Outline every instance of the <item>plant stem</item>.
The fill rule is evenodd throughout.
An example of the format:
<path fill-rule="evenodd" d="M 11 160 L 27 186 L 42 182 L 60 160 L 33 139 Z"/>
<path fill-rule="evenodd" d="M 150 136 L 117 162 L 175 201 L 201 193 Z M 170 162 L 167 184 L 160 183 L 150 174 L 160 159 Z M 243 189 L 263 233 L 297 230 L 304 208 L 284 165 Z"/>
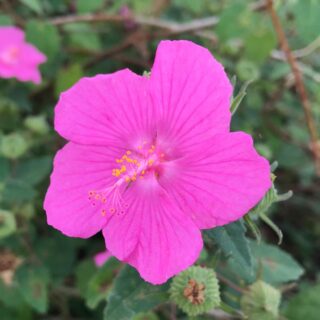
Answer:
<path fill-rule="evenodd" d="M 295 81 L 295 86 L 300 98 L 301 103 L 303 107 L 305 118 L 308 128 L 311 140 L 311 149 L 313 154 L 316 172 L 317 175 L 320 176 L 320 141 L 318 137 L 317 129 L 312 114 L 311 106 L 308 98 L 307 93 L 299 67 L 295 57 L 291 50 L 280 20 L 274 8 L 273 4 L 273 0 L 267 0 L 267 9 L 270 15 L 275 31 L 277 35 L 280 46 L 286 57 L 287 61 L 291 68 Z"/>

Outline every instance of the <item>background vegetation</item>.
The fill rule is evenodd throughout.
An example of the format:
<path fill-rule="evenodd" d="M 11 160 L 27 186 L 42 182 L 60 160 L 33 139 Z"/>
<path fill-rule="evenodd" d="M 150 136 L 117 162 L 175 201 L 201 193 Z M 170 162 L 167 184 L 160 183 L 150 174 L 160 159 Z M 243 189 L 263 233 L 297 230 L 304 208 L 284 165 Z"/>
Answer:
<path fill-rule="evenodd" d="M 269 205 L 276 198 L 274 193 L 242 222 L 205 232 L 206 248 L 197 263 L 215 269 L 220 283 L 222 304 L 219 308 L 209 311 L 198 319 L 229 319 L 245 317 L 256 320 L 264 319 L 317 320 L 320 307 L 319 256 L 320 234 L 320 181 L 316 174 L 306 122 L 301 100 L 295 89 L 296 78 L 278 45 L 277 36 L 265 1 L 227 0 L 32 0 L 0 0 L 0 25 L 17 25 L 25 30 L 27 39 L 47 55 L 48 61 L 41 67 L 43 81 L 40 87 L 11 80 L 0 79 L 0 319 L 52 319 L 187 319 L 186 315 L 170 301 L 168 290 L 170 284 L 154 287 L 143 282 L 133 270 L 112 259 L 99 270 L 91 258 L 104 248 L 101 234 L 89 240 L 67 238 L 47 225 L 42 205 L 54 154 L 64 143 L 53 130 L 53 110 L 60 93 L 68 88 L 82 76 L 108 73 L 127 67 L 140 74 L 151 67 L 156 46 L 161 39 L 189 39 L 208 48 L 224 65 L 230 78 L 236 77 L 235 93 L 248 81 L 253 81 L 247 89 L 247 94 L 233 117 L 232 129 L 247 131 L 254 136 L 257 149 L 272 162 L 278 161 L 275 184 L 279 194 L 292 190 L 294 195 L 290 200 Z M 303 78 L 312 112 L 312 120 L 320 129 L 320 0 L 278 0 L 274 5 Z M 270 298 L 274 294 L 258 288 L 254 292 L 248 287 L 258 279 L 270 284 L 282 294 L 279 316 L 271 310 L 274 306 Z M 282 245 L 278 246 L 278 235 L 263 221 L 269 218 L 282 230 L 284 237 Z M 256 240 L 258 231 L 254 226 L 260 229 L 262 239 L 260 246 Z"/>

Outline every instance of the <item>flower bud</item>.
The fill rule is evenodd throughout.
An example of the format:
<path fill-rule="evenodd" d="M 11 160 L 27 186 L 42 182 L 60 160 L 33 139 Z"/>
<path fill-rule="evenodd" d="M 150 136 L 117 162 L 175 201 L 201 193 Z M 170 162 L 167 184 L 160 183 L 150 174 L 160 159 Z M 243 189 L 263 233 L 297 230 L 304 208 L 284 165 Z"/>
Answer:
<path fill-rule="evenodd" d="M 170 291 L 171 300 L 176 303 L 182 310 L 190 316 L 196 316 L 212 309 L 220 305 L 220 296 L 218 280 L 217 280 L 215 272 L 211 269 L 203 268 L 198 266 L 194 266 L 184 271 L 174 278 L 171 284 Z"/>
<path fill-rule="evenodd" d="M 259 280 L 250 286 L 248 292 L 244 294 L 241 298 L 240 304 L 242 310 L 249 320 L 274 320 L 278 319 L 279 313 L 279 308 L 281 297 L 281 295 L 279 291 L 265 282 Z"/>
<path fill-rule="evenodd" d="M 12 133 L 7 135 L 6 135 L 1 138 L 0 149 L 0 153 L 5 157 L 11 159 L 16 159 L 20 157 L 27 151 L 28 147 L 27 141 L 25 140 L 24 136 L 19 133 Z"/>
<path fill-rule="evenodd" d="M 47 122 L 44 116 L 42 115 L 39 115 L 35 116 L 29 116 L 25 119 L 24 124 L 26 128 L 35 133 L 40 135 L 44 135 L 48 133 L 49 131 L 49 127 Z"/>

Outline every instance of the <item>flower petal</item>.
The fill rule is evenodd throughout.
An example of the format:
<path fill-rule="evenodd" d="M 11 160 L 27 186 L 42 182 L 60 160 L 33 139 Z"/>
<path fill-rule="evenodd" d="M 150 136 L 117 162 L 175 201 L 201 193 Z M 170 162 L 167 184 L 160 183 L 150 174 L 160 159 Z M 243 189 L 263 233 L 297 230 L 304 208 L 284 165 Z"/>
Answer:
<path fill-rule="evenodd" d="M 0 46 L 0 50 L 7 47 L 9 45 L 20 45 L 24 40 L 24 32 L 20 29 L 16 27 L 12 26 L 8 26 L 4 27 L 0 27 L 0 40 L 1 38 Z"/>
<path fill-rule="evenodd" d="M 105 263 L 111 256 L 111 253 L 109 251 L 105 250 L 105 251 L 100 252 L 95 255 L 94 258 L 94 262 L 97 267 L 102 267 Z"/>
<path fill-rule="evenodd" d="M 195 262 L 199 255 L 202 247 L 202 240 L 200 231 L 189 217 L 185 216 L 177 206 L 171 201 L 166 193 L 156 184 L 145 190 L 146 194 L 137 185 L 137 190 L 131 190 L 131 196 L 132 200 L 129 208 L 125 215 L 119 216 L 113 216 L 108 222 L 103 231 L 106 242 L 107 249 L 120 260 L 124 261 L 135 267 L 146 281 L 156 284 L 164 283 L 169 278 L 185 269 Z"/>
<path fill-rule="evenodd" d="M 59 102 L 55 110 L 55 128 L 62 136 L 68 140 L 82 144 L 105 145 L 117 145 L 129 139 L 136 138 L 147 133 L 152 117 L 152 109 L 148 107 L 147 78 L 139 76 L 127 69 L 108 75 L 100 75 L 90 78 L 83 78 L 70 89 L 61 94 Z"/>
<path fill-rule="evenodd" d="M 242 132 L 234 132 L 236 133 L 219 134 L 210 140 L 200 142 L 193 146 L 193 152 L 183 159 L 179 159 L 179 164 L 174 164 L 181 170 L 173 179 L 163 176 L 160 182 L 176 201 L 181 209 L 188 214 L 201 229 L 210 228 L 226 224 L 239 219 L 260 201 L 271 186 L 270 167 L 268 161 L 255 152 L 251 136 Z"/>
<path fill-rule="evenodd" d="M 150 88 L 153 102 L 157 111 L 160 123 L 158 130 L 158 135 L 165 140 L 169 140 L 177 145 L 182 149 L 187 145 L 195 141 L 204 139 L 221 132 L 226 132 L 229 130 L 231 114 L 230 113 L 230 100 L 232 92 L 232 87 L 222 66 L 211 54 L 208 50 L 189 41 L 162 41 L 158 47 L 154 64 L 151 73 L 151 79 Z"/>
<path fill-rule="evenodd" d="M 114 184 L 114 178 L 111 173 L 114 166 L 114 161 L 119 155 L 119 151 L 109 148 L 94 146 L 86 146 L 69 143 L 58 152 L 54 160 L 54 169 L 51 178 L 51 182 L 45 198 L 44 206 L 47 216 L 47 223 L 63 233 L 69 236 L 85 238 L 92 236 L 103 228 L 107 221 L 107 217 L 102 216 L 102 203 L 97 202 L 94 206 L 88 199 L 88 193 L 92 190 L 99 190 Z"/>

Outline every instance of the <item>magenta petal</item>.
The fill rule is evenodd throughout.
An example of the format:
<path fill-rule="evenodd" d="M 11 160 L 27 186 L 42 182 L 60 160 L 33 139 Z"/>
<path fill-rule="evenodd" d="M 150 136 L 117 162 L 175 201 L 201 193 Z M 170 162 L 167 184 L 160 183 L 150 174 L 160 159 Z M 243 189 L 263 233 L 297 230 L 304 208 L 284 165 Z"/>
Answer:
<path fill-rule="evenodd" d="M 236 132 L 234 133 L 218 134 L 213 139 L 200 142 L 194 146 L 191 153 L 183 159 L 181 159 L 179 164 L 183 173 L 174 182 L 168 181 L 164 178 L 161 182 L 168 191 L 186 213 L 192 218 L 199 228 L 210 228 L 226 224 L 239 219 L 260 201 L 267 191 L 271 186 L 270 166 L 267 160 L 257 154 L 253 146 L 253 142 L 251 136 L 242 132 Z"/>
<path fill-rule="evenodd" d="M 65 147 L 58 152 L 54 161 L 54 168 L 51 177 L 51 182 L 45 198 L 44 206 L 47 216 L 47 223 L 69 236 L 85 238 L 92 236 L 103 228 L 107 222 L 107 218 L 101 214 L 102 206 L 99 202 L 94 206 L 88 199 L 88 195 L 91 190 L 98 190 L 106 187 L 114 183 L 114 177 L 110 174 L 114 165 L 114 159 L 118 157 L 118 153 L 110 148 L 77 145 L 69 142 Z"/>
<path fill-rule="evenodd" d="M 195 141 L 202 140 L 217 133 L 228 132 L 231 118 L 230 109 L 230 102 L 232 91 L 232 87 L 224 70 L 222 65 L 216 61 L 210 52 L 205 48 L 197 45 L 189 41 L 162 41 L 158 47 L 154 64 L 151 73 L 151 79 L 150 88 L 153 102 L 157 111 L 158 120 L 160 124 L 158 135 L 164 139 L 171 141 L 182 149 Z"/>
<path fill-rule="evenodd" d="M 99 267 L 103 266 L 107 260 L 111 257 L 111 253 L 109 251 L 105 250 L 105 251 L 100 252 L 95 255 L 94 257 L 94 261 L 96 266 Z"/>
<path fill-rule="evenodd" d="M 0 27 L 0 40 L 1 38 L 0 45 L 0 50 L 1 50 L 9 45 L 13 44 L 18 45 L 24 42 L 24 32 L 20 29 L 14 26 L 4 26 Z"/>
<path fill-rule="evenodd" d="M 113 216 L 103 230 L 107 248 L 110 252 L 120 260 L 124 261 L 135 267 L 139 272 L 142 278 L 153 284 L 160 284 L 165 282 L 169 278 L 190 266 L 195 262 L 199 255 L 202 248 L 202 240 L 200 231 L 190 218 L 183 213 L 169 198 L 165 192 L 161 191 L 156 195 L 151 195 L 146 199 L 141 196 L 141 190 L 132 195 L 133 200 L 126 214 L 122 216 Z"/>
<path fill-rule="evenodd" d="M 41 83 L 41 75 L 37 65 L 44 63 L 46 60 L 46 56 L 43 54 L 33 46 L 29 44 L 24 44 L 21 48 L 21 56 L 16 66 L 15 65 L 16 71 L 16 78 L 22 81 L 31 81 L 37 84 Z"/>
<path fill-rule="evenodd" d="M 41 76 L 38 65 L 46 61 L 45 55 L 32 45 L 24 41 L 24 32 L 15 27 L 0 27 L 0 77 L 7 78 L 14 77 L 21 81 L 31 81 L 37 84 L 41 83 Z"/>
<path fill-rule="evenodd" d="M 59 102 L 55 110 L 55 128 L 62 136 L 68 140 L 82 144 L 105 145 L 124 145 L 123 141 L 128 140 L 128 137 L 136 137 L 146 134 L 151 125 L 152 111 L 151 107 L 148 108 L 147 79 L 137 75 L 127 69 L 108 75 L 99 75 L 92 78 L 83 78 L 67 91 L 61 94 Z"/>

